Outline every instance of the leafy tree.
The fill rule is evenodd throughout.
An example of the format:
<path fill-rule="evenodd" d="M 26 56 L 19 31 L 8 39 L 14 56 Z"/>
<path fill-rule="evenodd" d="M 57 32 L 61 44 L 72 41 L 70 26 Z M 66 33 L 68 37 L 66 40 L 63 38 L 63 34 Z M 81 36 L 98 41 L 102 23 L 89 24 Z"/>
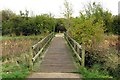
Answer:
<path fill-rule="evenodd" d="M 17 15 L 10 10 L 3 10 L 2 13 L 3 21 L 2 21 L 3 23 L 2 28 L 3 26 L 2 30 L 3 28 L 2 33 L 4 35 L 9 35 L 13 36 L 18 35 L 16 36 L 23 35 L 28 35 L 35 34 L 35 35 L 47 32 L 52 32 L 56 23 L 54 18 L 53 18 L 51 14 L 50 15 L 46 14 L 41 15 L 33 17 L 29 17 L 28 14 L 29 16 L 29 11 L 25 10 L 25 12 L 24 14 L 21 10 L 20 13 L 20 15 Z"/>
<path fill-rule="evenodd" d="M 95 7 L 97 7 L 99 8 L 99 4 L 98 7 L 97 5 L 94 7 L 92 7 L 93 6 L 96 4 L 94 2 L 93 5 L 90 5 L 91 7 L 90 8 L 88 5 L 87 9 L 86 7 L 83 13 L 81 11 L 80 13 L 80 17 L 74 18 L 72 20 L 74 25 L 71 27 L 70 28 L 68 31 L 69 35 L 70 35 L 78 42 L 82 45 L 82 57 L 84 58 L 85 50 L 86 50 L 91 53 L 93 53 L 95 48 L 97 47 L 101 40 L 102 41 L 104 37 L 104 29 L 103 25 L 104 27 L 104 22 L 101 16 L 98 16 L 102 14 L 100 13 L 99 12 L 95 14 L 96 10 L 96 8 Z M 82 64 L 84 67 L 84 60 L 83 58 L 82 60 Z"/>
<path fill-rule="evenodd" d="M 66 26 L 68 29 L 71 25 L 71 19 L 73 11 L 72 9 L 72 5 L 68 2 L 66 1 L 68 0 L 65 0 L 64 5 L 65 8 L 63 14 L 66 19 Z"/>
<path fill-rule="evenodd" d="M 41 15 L 37 16 L 36 17 L 35 22 L 37 27 L 41 28 L 40 29 L 41 34 L 43 32 L 52 32 L 54 28 L 55 24 L 55 22 L 54 18 L 53 18 L 50 16 L 46 14 Z"/>
<path fill-rule="evenodd" d="M 95 22 L 98 22 L 99 20 L 103 20 L 104 24 L 105 25 L 103 25 L 105 29 L 105 33 L 111 33 L 112 31 L 112 21 L 113 23 L 112 15 L 108 10 L 104 10 L 99 2 L 97 5 L 94 1 L 93 4 L 90 3 L 86 6 L 84 11 L 86 15 L 86 17 L 91 17 L 93 15 L 96 17 Z"/>
<path fill-rule="evenodd" d="M 2 10 L 2 21 L 6 21 L 15 16 L 17 14 L 14 13 L 12 13 L 14 12 L 8 9 L 5 10 Z"/>
<path fill-rule="evenodd" d="M 61 32 L 66 31 L 65 25 L 64 21 L 65 23 L 65 19 L 63 18 L 58 18 L 60 19 L 56 19 L 56 20 L 55 32 L 63 31 Z"/>
<path fill-rule="evenodd" d="M 3 36 L 5 34 L 10 34 L 12 31 L 12 29 L 13 25 L 12 27 L 13 23 L 12 21 L 11 23 L 11 19 L 17 15 L 10 10 L 8 8 L 7 10 L 3 10 L 1 11 L 2 13 L 2 32 Z"/>
<path fill-rule="evenodd" d="M 88 8 L 85 9 L 85 13 L 86 12 L 84 15 L 81 11 L 80 15 L 81 16 L 75 19 L 73 19 L 74 24 L 69 31 L 69 34 L 72 35 L 73 38 L 77 40 L 80 44 L 84 44 L 85 46 L 90 48 L 93 44 L 97 44 L 95 43 L 103 39 L 104 29 L 103 25 L 104 25 L 102 17 L 101 19 L 100 17 L 98 21 L 97 18 L 98 20 L 98 16 L 96 15 L 101 15 L 101 13 L 94 12 L 96 11 L 96 8 L 99 8 L 99 5 L 96 5 L 95 4 L 94 2 L 93 5 L 94 6 L 95 5 L 95 8 L 94 7 L 93 8 L 91 4 L 89 4 Z"/>
<path fill-rule="evenodd" d="M 112 28 L 112 32 L 115 34 L 120 35 L 120 15 L 115 15 L 117 16 L 113 16 Z"/>

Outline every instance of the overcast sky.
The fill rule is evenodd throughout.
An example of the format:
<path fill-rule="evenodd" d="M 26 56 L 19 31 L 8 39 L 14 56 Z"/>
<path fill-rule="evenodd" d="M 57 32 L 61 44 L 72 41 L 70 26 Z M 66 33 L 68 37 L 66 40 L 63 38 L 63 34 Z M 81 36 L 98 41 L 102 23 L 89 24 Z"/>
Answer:
<path fill-rule="evenodd" d="M 62 17 L 61 12 L 63 10 L 63 6 L 64 0 L 0 0 L 0 10 L 7 9 L 9 9 L 13 11 L 18 14 L 19 14 L 20 9 L 21 10 L 24 11 L 26 9 L 30 11 L 30 15 L 33 15 L 34 13 L 34 15 L 38 14 L 37 15 L 45 13 L 51 13 L 56 17 Z M 89 2 L 100 2 L 104 8 L 105 9 L 107 9 L 112 12 L 113 15 L 117 15 L 118 13 L 118 4 L 119 0 L 66 0 L 71 3 L 73 8 L 73 15 L 74 17 L 79 15 L 80 10 L 84 9 L 83 8 L 83 3 L 84 5 L 87 4 Z"/>

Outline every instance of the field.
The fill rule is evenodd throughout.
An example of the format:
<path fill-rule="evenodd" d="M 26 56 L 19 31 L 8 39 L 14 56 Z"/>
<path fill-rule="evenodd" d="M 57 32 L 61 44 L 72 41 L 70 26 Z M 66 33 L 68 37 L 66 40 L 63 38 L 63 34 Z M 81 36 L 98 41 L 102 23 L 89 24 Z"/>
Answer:
<path fill-rule="evenodd" d="M 43 35 L 33 36 L 28 36 L 12 37 L 5 37 L 3 36 L 0 42 L 2 43 L 2 45 L 0 49 L 2 52 L 0 60 L 1 58 L 2 60 L 2 77 L 5 78 L 22 78 L 26 77 L 29 73 L 30 69 L 31 70 L 30 66 L 31 62 L 30 63 L 31 59 L 31 47 L 46 36 L 48 34 L 41 34 Z"/>

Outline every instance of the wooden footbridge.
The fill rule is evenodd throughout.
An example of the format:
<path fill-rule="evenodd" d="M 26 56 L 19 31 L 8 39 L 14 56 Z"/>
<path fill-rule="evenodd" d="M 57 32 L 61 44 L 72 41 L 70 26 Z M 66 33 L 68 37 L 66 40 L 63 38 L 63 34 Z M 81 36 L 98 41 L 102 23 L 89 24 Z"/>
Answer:
<path fill-rule="evenodd" d="M 76 74 L 72 72 L 78 71 L 77 70 L 77 66 L 76 68 L 75 62 L 73 56 L 73 55 L 76 56 L 77 60 L 79 61 L 80 65 L 84 66 L 84 52 L 79 44 L 69 36 L 65 33 L 61 33 L 54 35 L 56 34 L 52 33 L 50 34 L 42 40 L 36 44 L 32 47 L 32 52 L 33 58 L 32 56 L 33 68 L 36 63 L 38 65 L 38 69 L 35 71 L 31 73 L 32 74 L 27 77 L 32 78 L 76 78 L 80 80 L 81 76 L 80 74 Z M 39 65 L 38 61 L 42 62 Z"/>

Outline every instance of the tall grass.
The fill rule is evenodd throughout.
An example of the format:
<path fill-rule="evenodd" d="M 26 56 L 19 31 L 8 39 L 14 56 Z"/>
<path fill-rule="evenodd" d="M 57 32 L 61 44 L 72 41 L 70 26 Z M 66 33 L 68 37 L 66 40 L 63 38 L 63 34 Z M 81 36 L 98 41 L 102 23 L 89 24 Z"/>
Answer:
<path fill-rule="evenodd" d="M 105 35 L 104 38 L 105 36 L 105 40 L 99 44 L 100 45 L 94 47 L 94 49 L 90 52 L 86 54 L 86 66 L 88 66 L 91 70 L 91 66 L 92 67 L 96 64 L 102 65 L 100 66 L 102 67 L 98 66 L 99 70 L 100 69 L 108 72 L 110 76 L 113 76 L 113 78 L 120 78 L 118 74 L 120 74 L 119 70 L 120 71 L 119 65 L 120 63 L 119 61 L 120 59 L 119 55 L 120 56 L 118 47 L 120 46 L 120 42 L 118 40 L 118 36 L 114 35 Z M 94 68 L 93 69 L 94 71 Z"/>
<path fill-rule="evenodd" d="M 2 59 L 1 57 L 2 61 L 2 76 L 4 79 L 7 78 L 25 78 L 29 73 L 31 69 L 32 62 L 31 61 L 32 57 L 31 50 L 32 45 L 33 45 L 45 37 L 48 34 L 41 34 L 43 35 L 33 36 L 27 36 L 11 37 L 5 37 L 3 36 L 1 41 L 2 43 Z"/>

